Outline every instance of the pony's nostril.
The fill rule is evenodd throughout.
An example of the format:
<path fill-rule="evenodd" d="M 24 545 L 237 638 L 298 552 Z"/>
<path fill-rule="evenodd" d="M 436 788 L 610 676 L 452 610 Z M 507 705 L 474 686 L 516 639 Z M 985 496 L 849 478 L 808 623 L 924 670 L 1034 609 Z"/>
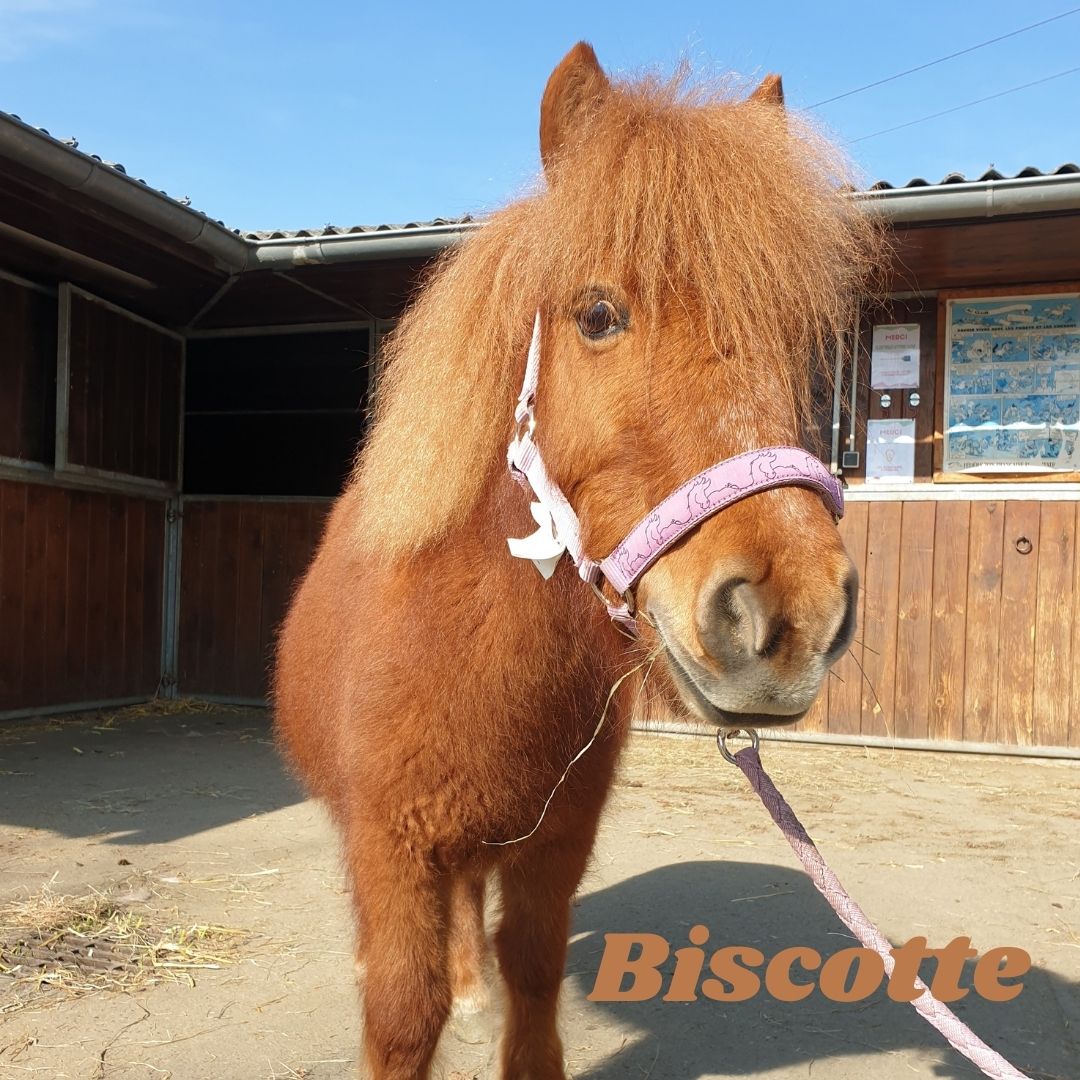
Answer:
<path fill-rule="evenodd" d="M 844 583 L 845 603 L 844 615 L 840 625 L 827 651 L 827 655 L 832 655 L 838 653 L 848 645 L 854 633 L 857 612 L 856 603 L 858 591 L 858 575 L 853 570 Z"/>
<path fill-rule="evenodd" d="M 703 643 L 715 659 L 734 659 L 735 655 L 742 655 L 754 653 L 761 655 L 764 648 L 771 644 L 775 634 L 754 587 L 746 578 L 732 577 L 716 587 L 708 607 L 708 619 L 702 633 Z"/>
<path fill-rule="evenodd" d="M 778 653 L 781 647 L 788 625 L 785 621 L 778 619 L 773 621 L 766 638 L 758 644 L 755 650 L 762 659 L 770 659 Z"/>
<path fill-rule="evenodd" d="M 732 576 L 714 587 L 699 610 L 699 640 L 705 652 L 721 667 L 729 670 L 742 669 L 760 662 L 777 663 L 790 653 L 795 658 L 806 655 L 834 657 L 847 647 L 854 633 L 857 616 L 858 576 L 853 570 L 821 609 L 817 616 L 799 629 L 784 606 L 777 604 L 775 593 L 767 584 L 757 584 L 742 576 Z"/>
<path fill-rule="evenodd" d="M 733 577 L 721 584 L 715 591 L 712 604 L 714 616 L 731 624 L 736 624 L 740 622 L 742 617 L 740 599 L 737 594 L 737 590 L 743 585 L 748 584 L 745 578 Z"/>

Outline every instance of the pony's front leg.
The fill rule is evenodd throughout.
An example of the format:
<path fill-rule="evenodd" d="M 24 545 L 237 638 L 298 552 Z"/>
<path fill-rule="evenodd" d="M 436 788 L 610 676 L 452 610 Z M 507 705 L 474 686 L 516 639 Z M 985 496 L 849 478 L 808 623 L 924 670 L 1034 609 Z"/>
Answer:
<path fill-rule="evenodd" d="M 364 1049 L 372 1080 L 425 1080 L 452 1002 L 448 956 L 450 876 L 419 865 L 388 846 L 350 858 L 365 969 L 363 980 Z"/>
<path fill-rule="evenodd" d="M 514 859 L 500 868 L 503 916 L 496 938 L 500 968 L 508 989 L 507 1025 L 502 1046 L 502 1080 L 565 1080 L 562 1045 L 557 1028 L 558 997 L 565 965 L 572 896 L 582 876 L 591 846 L 591 829 L 582 829 L 589 842 L 583 845 L 581 834 Z"/>

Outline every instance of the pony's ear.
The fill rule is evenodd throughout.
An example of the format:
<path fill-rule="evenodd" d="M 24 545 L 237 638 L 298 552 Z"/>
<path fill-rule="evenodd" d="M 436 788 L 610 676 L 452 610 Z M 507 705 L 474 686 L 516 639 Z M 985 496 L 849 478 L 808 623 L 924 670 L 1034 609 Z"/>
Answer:
<path fill-rule="evenodd" d="M 608 91 L 610 84 L 599 63 L 592 47 L 583 40 L 573 47 L 554 70 L 547 83 L 541 104 L 540 125 L 540 150 L 543 164 L 550 177 L 552 167 L 561 149 L 572 137 L 575 129 L 592 108 L 600 102 Z"/>
<path fill-rule="evenodd" d="M 777 74 L 768 74 L 750 95 L 749 100 L 771 105 L 781 108 L 784 108 L 784 97 L 781 76 Z"/>

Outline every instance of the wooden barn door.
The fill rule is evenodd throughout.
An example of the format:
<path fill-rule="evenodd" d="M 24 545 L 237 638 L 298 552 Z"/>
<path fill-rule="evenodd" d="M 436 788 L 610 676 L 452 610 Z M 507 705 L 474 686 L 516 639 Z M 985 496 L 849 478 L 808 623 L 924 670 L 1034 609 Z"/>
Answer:
<path fill-rule="evenodd" d="M 178 629 L 178 681 L 180 694 L 240 703 L 260 704 L 266 700 L 274 640 L 296 582 L 308 565 L 321 534 L 328 503 L 325 499 L 285 498 L 183 498 L 181 574 Z"/>
<path fill-rule="evenodd" d="M 275 637 L 296 583 L 315 551 L 330 504 L 350 472 L 356 448 L 363 437 L 372 360 L 373 325 L 369 322 L 348 322 L 313 326 L 256 327 L 191 336 L 186 356 L 185 449 L 181 527 L 177 673 L 179 694 L 257 704 L 266 700 Z"/>

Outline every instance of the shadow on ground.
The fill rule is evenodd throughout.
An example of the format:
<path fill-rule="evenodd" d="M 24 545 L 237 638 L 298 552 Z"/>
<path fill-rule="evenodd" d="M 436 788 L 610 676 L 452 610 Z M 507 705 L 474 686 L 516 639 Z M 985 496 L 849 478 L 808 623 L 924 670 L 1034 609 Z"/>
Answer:
<path fill-rule="evenodd" d="M 785 1004 L 765 992 L 742 1004 L 715 1002 L 702 997 L 690 1004 L 661 1001 L 586 1003 L 601 1026 L 613 1020 L 637 1033 L 616 1054 L 575 1074 L 578 1080 L 695 1080 L 706 1075 L 745 1076 L 801 1065 L 812 1078 L 814 1061 L 857 1054 L 885 1054 L 919 1048 L 935 1051 L 939 1062 L 926 1075 L 967 1080 L 977 1072 L 908 1006 L 889 1001 L 883 989 L 863 1003 L 835 1004 L 816 991 L 804 1002 Z M 810 946 L 825 957 L 856 944 L 803 873 L 769 864 L 695 861 L 661 867 L 582 897 L 576 911 L 567 972 L 584 995 L 591 991 L 604 947 L 605 932 L 658 933 L 675 949 L 688 945 L 690 926 L 702 922 L 711 932 L 705 955 L 724 945 L 754 946 L 769 958 L 785 946 Z M 1080 987 L 1049 971 L 1034 969 L 1023 979 L 1024 989 L 1012 1003 L 991 1003 L 971 994 L 951 1007 L 973 1030 L 1033 1078 L 1076 1080 L 1080 1075 Z M 665 992 L 674 963 L 663 964 Z M 972 964 L 968 964 L 960 986 L 970 986 Z M 1003 941 L 983 944 L 983 949 L 1011 943 Z M 980 927 L 972 926 L 971 935 L 978 943 Z M 929 962 L 923 968 L 924 979 L 934 970 Z M 948 944 L 932 938 L 932 947 Z"/>
<path fill-rule="evenodd" d="M 118 845 L 163 844 L 300 802 L 305 796 L 285 770 L 271 740 L 269 713 L 261 710 L 223 711 L 219 713 L 124 717 L 118 722 L 104 722 L 100 716 L 67 717 L 54 720 L 13 721 L 0 726 L 0 823 L 46 830 L 72 838 L 107 835 L 107 843 Z"/>
<path fill-rule="evenodd" d="M 229 918 L 278 938 L 303 940 L 312 953 L 280 967 L 280 980 L 267 990 L 267 970 L 247 979 L 207 977 L 185 1008 L 201 1033 L 212 1005 L 230 1031 L 213 1043 L 213 1055 L 228 1045 L 232 1064 L 193 1064 L 204 1051 L 185 1042 L 173 1057 L 167 1033 L 178 1025 L 178 1002 L 161 990 L 153 1044 L 143 1028 L 135 1054 L 156 1047 L 153 1068 L 187 1076 L 249 1077 L 254 1056 L 266 1053 L 263 1005 L 279 991 L 284 1002 L 274 1052 L 292 1061 L 301 1046 L 318 1047 L 317 1077 L 351 1075 L 352 1034 L 342 1050 L 342 1026 L 356 1023 L 351 984 L 346 968 L 348 921 L 342 897 L 326 895 L 337 884 L 336 847 L 327 822 L 301 805 L 304 798 L 275 753 L 266 712 L 222 712 L 132 716 L 110 724 L 98 716 L 0 725 L 0 821 L 12 834 L 6 841 L 22 863 L 35 844 L 35 828 L 76 842 L 45 844 L 41 864 L 18 872 L 36 881 L 62 867 L 79 879 L 94 842 L 120 846 L 86 874 L 114 873 L 113 862 L 140 860 L 135 845 L 165 845 L 233 823 L 212 856 L 198 855 L 200 867 L 233 869 L 231 851 L 257 866 L 264 855 L 277 867 L 264 892 L 229 892 Z M 664 857 L 680 861 L 642 872 L 644 850 L 631 839 L 647 816 L 664 812 L 645 787 L 639 809 L 619 808 L 618 882 L 584 894 L 577 907 L 568 965 L 569 990 L 563 1020 L 567 1055 L 576 1080 L 688 1080 L 752 1076 L 875 1078 L 920 1075 L 967 1080 L 977 1073 L 907 1006 L 889 1001 L 882 991 L 865 1003 L 837 1004 L 816 993 L 802 1003 L 780 1004 L 763 991 L 748 1002 L 581 1002 L 594 982 L 607 932 L 657 933 L 677 949 L 686 945 L 689 927 L 701 922 L 712 931 L 707 950 L 727 945 L 753 946 L 769 957 L 787 946 L 810 946 L 826 957 L 854 943 L 801 871 L 767 862 L 696 860 L 699 842 L 692 833 L 665 840 Z M 975 831 L 934 877 L 925 879 L 938 907 L 917 892 L 897 897 L 893 913 L 943 947 L 934 925 L 961 926 L 982 950 L 1024 942 L 988 939 L 979 918 L 1021 898 L 1029 906 L 1015 912 L 1029 943 L 1050 916 L 1033 905 L 1071 897 L 1076 874 L 1068 829 L 1024 880 L 1038 889 L 997 896 L 973 875 L 987 855 Z M 954 1007 L 961 1017 L 1028 1075 L 1039 1080 L 1080 1080 L 1080 985 L 1047 968 L 1031 971 L 1017 1000 L 996 1005 L 971 994 Z M 950 789 L 937 817 L 926 817 L 918 828 L 957 828 L 955 803 L 985 815 L 987 829 L 1001 826 L 999 779 L 964 803 L 964 789 Z M 85 1006 L 81 1032 L 130 1028 L 127 999 L 99 997 Z M 154 855 L 188 869 L 195 857 L 179 844 Z M 456 1045 L 482 1063 L 495 1053 L 488 1040 Z M 1057 832 L 1026 821 L 1013 846 Z M 680 747 L 669 765 L 692 778 L 692 749 Z M 883 796 L 874 788 L 873 803 L 859 804 L 867 818 L 881 812 Z M 42 1034 L 37 1053 L 62 1040 L 58 1029 Z M 296 809 L 283 819 L 261 820 L 261 816 L 290 806 Z M 331 910 L 337 921 L 322 925 L 310 912 Z M 716 804 L 695 793 L 694 812 Z M 1066 784 L 1060 814 L 1074 806 Z M 1046 779 L 1041 771 L 1028 781 L 1037 792 Z M 203 894 L 180 893 L 188 905 Z M 971 923 L 955 918 L 969 910 Z"/>

